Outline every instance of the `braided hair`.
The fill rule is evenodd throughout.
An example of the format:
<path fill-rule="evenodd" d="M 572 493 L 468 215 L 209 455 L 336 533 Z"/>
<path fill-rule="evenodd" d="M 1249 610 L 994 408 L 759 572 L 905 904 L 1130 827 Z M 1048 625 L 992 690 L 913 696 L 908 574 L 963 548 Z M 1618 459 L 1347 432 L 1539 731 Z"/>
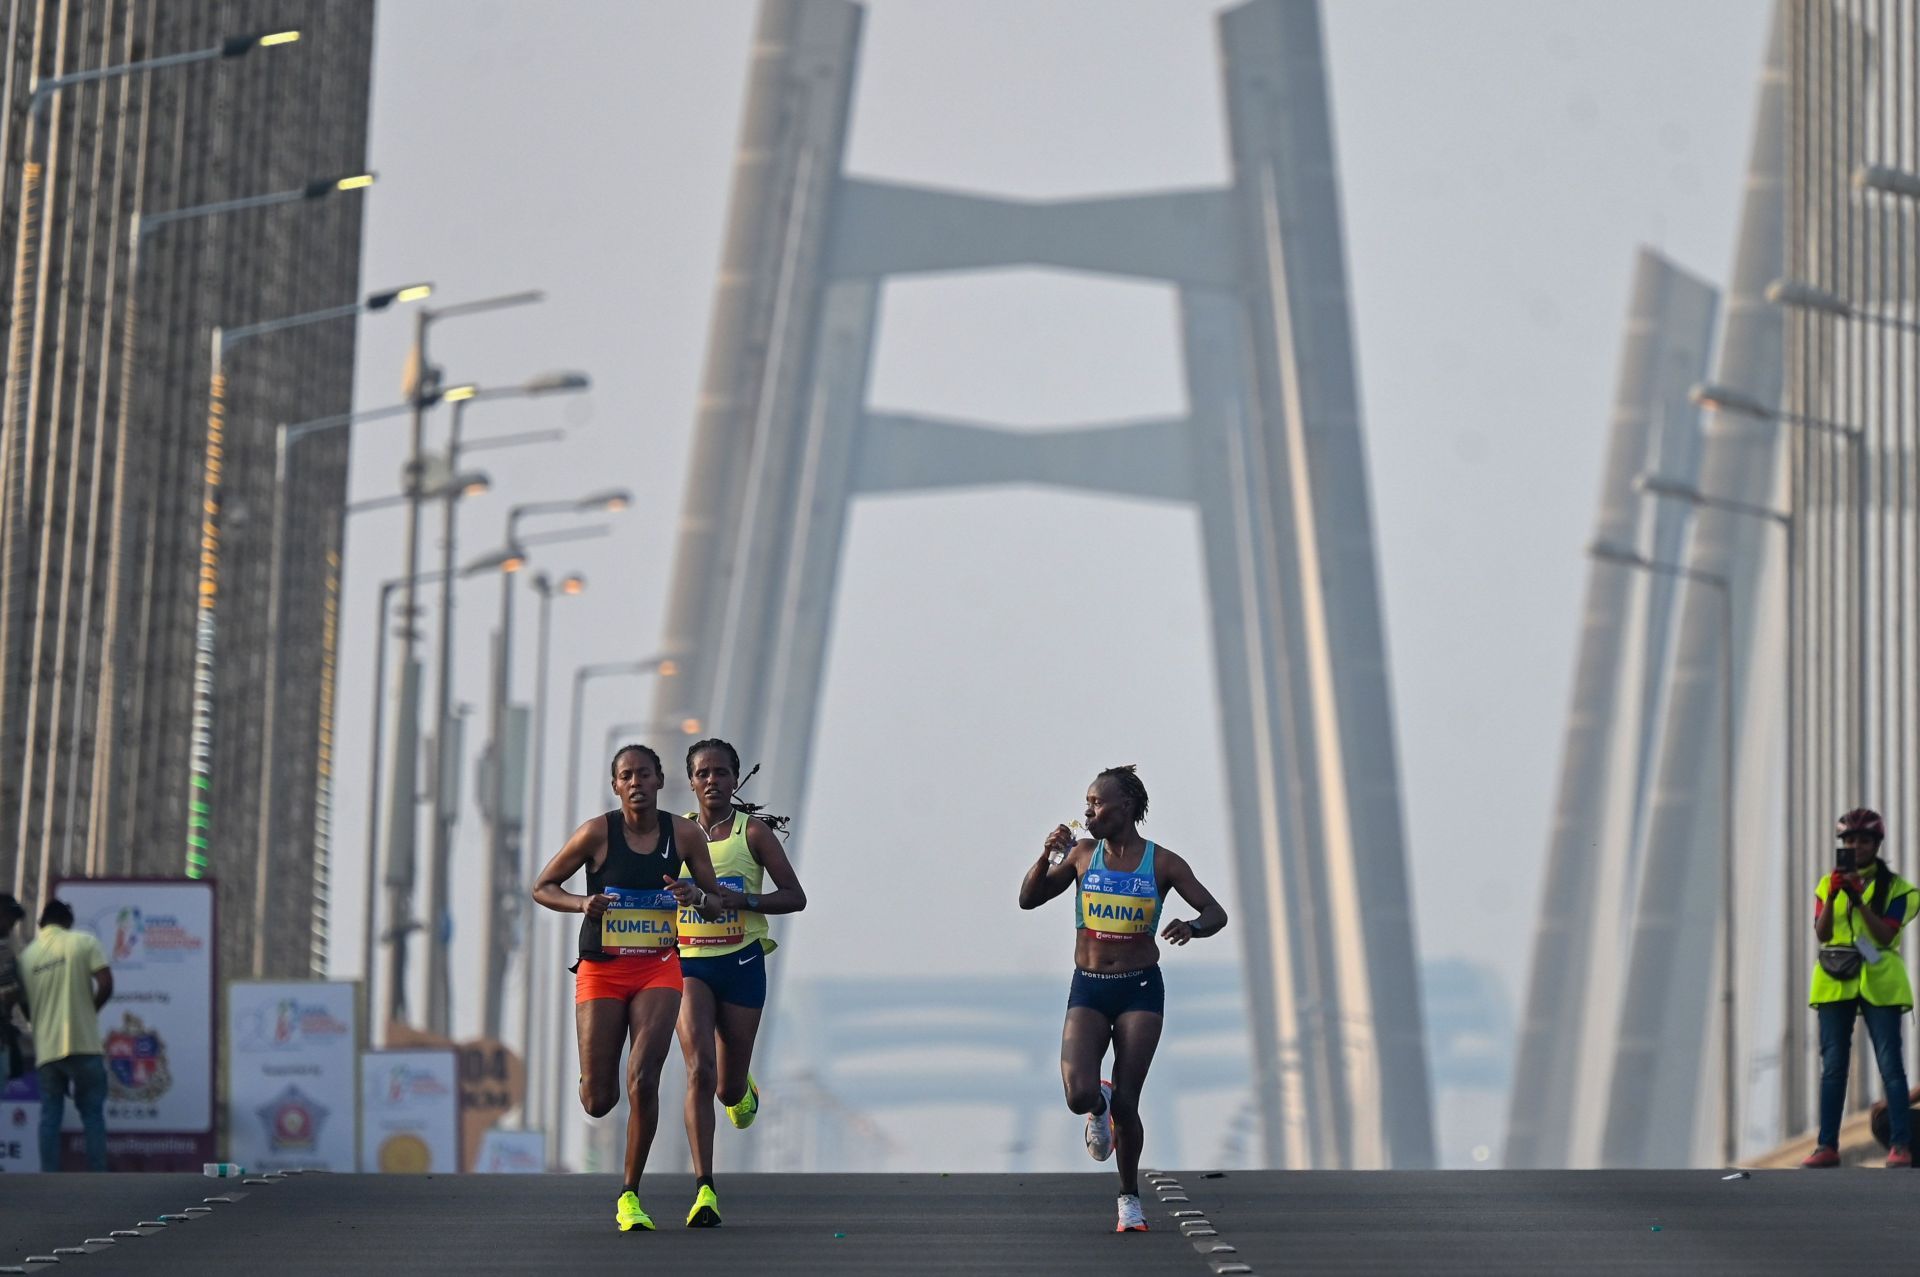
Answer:
<path fill-rule="evenodd" d="M 1146 788 L 1138 776 L 1136 766 L 1130 764 L 1107 768 L 1099 773 L 1095 780 L 1107 780 L 1113 782 L 1126 800 L 1129 808 L 1130 819 L 1136 823 L 1143 822 L 1148 812 L 1149 798 Z"/>
<path fill-rule="evenodd" d="M 695 758 L 703 751 L 712 750 L 725 753 L 737 782 L 729 801 L 734 810 L 759 820 L 768 826 L 777 834 L 787 834 L 791 816 L 768 814 L 762 805 L 741 800 L 739 793 L 759 769 L 758 763 L 742 776 L 740 759 L 735 747 L 723 739 L 709 738 L 695 742 L 687 751 L 686 766 L 689 781 L 693 776 Z"/>
<path fill-rule="evenodd" d="M 661 759 L 653 749 L 646 745 L 638 743 L 630 743 L 620 747 L 613 755 L 611 767 L 612 778 L 617 780 L 620 760 L 626 753 L 635 752 L 642 754 L 652 762 L 658 775 L 664 778 L 664 769 Z"/>

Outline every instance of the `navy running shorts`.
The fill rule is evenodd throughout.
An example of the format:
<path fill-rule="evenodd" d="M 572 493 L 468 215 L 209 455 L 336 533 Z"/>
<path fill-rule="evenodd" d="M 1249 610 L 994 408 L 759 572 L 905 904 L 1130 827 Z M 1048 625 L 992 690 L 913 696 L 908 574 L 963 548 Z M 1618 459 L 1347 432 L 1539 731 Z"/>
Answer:
<path fill-rule="evenodd" d="M 1132 972 L 1097 973 L 1076 969 L 1073 975 L 1067 1007 L 1089 1007 L 1112 1021 L 1128 1012 L 1141 1011 L 1164 1016 L 1165 990 L 1161 970 L 1157 965 Z"/>
<path fill-rule="evenodd" d="M 763 946 L 756 940 L 745 947 L 719 956 L 680 959 L 683 979 L 700 981 L 708 987 L 716 1002 L 757 1009 L 765 1006 L 767 988 Z"/>

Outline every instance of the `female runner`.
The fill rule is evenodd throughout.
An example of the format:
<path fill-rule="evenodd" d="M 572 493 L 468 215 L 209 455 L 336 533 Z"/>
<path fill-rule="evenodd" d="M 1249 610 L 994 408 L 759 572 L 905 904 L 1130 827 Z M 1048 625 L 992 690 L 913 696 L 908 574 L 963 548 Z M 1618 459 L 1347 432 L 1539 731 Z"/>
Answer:
<path fill-rule="evenodd" d="M 626 1080 L 629 1103 L 623 1189 L 616 1203 L 616 1220 L 621 1232 L 655 1227 L 637 1198 L 637 1188 L 657 1126 L 659 1078 L 682 996 L 676 921 L 681 905 L 716 914 L 718 886 L 704 839 L 694 822 L 660 812 L 655 803 L 664 778 L 659 757 L 646 745 L 624 745 L 612 759 L 612 786 L 621 806 L 582 824 L 541 871 L 532 894 L 537 902 L 553 911 L 583 913 L 576 976 L 576 1018 L 581 1065 L 580 1100 L 589 1115 L 602 1118 L 616 1106 L 622 1044 L 632 1041 Z M 584 867 L 588 894 L 570 893 L 563 884 Z M 683 868 L 692 875 L 693 883 L 679 880 Z"/>
<path fill-rule="evenodd" d="M 685 1222 L 688 1227 L 717 1227 L 722 1221 L 713 1180 L 714 1100 L 718 1099 L 735 1129 L 746 1129 L 756 1118 L 761 1098 L 749 1069 L 768 989 L 764 956 L 775 949 L 765 916 L 804 910 L 807 899 L 776 832 L 787 823 L 736 797 L 744 782 L 736 749 L 724 740 L 710 739 L 694 743 L 685 758 L 689 783 L 699 803 L 698 819 L 719 884 L 719 917 L 704 920 L 691 908 L 683 909 L 679 919 L 680 961 L 684 984 L 677 1031 L 688 1071 L 685 1120 L 696 1180 L 696 1197 Z M 771 876 L 776 890 L 762 894 L 765 876 Z"/>
<path fill-rule="evenodd" d="M 1155 935 L 1163 901 L 1171 889 L 1200 913 L 1194 920 L 1175 919 L 1158 932 L 1175 946 L 1217 934 L 1227 924 L 1227 914 L 1179 855 L 1142 838 L 1137 827 L 1148 811 L 1148 793 L 1131 765 L 1103 770 L 1087 790 L 1084 823 L 1088 837 L 1076 840 L 1070 828 L 1061 824 L 1046 837 L 1042 854 L 1021 881 L 1020 908 L 1032 909 L 1072 888 L 1076 893 L 1075 966 L 1062 1038 L 1061 1068 L 1067 1106 L 1076 1114 L 1087 1114 L 1085 1142 L 1090 1155 L 1103 1162 L 1117 1150 L 1120 1185 L 1115 1232 L 1148 1231 L 1136 1183 L 1143 1139 L 1138 1100 L 1162 1031 L 1165 996 Z M 1115 1053 L 1111 1082 L 1101 1078 L 1101 1065 L 1110 1042 Z"/>

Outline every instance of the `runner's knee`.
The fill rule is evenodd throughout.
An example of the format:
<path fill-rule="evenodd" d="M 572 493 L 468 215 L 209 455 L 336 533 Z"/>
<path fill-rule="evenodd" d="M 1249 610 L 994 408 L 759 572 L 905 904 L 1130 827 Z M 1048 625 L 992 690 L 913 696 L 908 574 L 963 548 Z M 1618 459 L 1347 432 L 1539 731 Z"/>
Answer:
<path fill-rule="evenodd" d="M 590 1117 L 597 1118 L 604 1117 L 616 1107 L 618 1100 L 617 1090 L 611 1085 L 583 1080 L 580 1087 L 580 1097 L 583 1108 Z"/>
<path fill-rule="evenodd" d="M 652 1060 L 636 1057 L 629 1072 L 628 1081 L 630 1094 L 636 1096 L 651 1096 L 657 1094 L 663 1067 L 659 1060 Z"/>
<path fill-rule="evenodd" d="M 1076 1084 L 1069 1083 L 1065 1089 L 1066 1101 L 1070 1111 L 1079 1114 L 1089 1113 L 1098 1107 L 1100 1092 L 1098 1085 Z"/>

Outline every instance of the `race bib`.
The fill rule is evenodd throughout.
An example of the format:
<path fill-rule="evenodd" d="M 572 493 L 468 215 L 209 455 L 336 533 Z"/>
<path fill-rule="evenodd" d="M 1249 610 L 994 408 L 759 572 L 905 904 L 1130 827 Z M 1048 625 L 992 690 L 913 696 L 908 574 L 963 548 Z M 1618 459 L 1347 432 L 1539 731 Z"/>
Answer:
<path fill-rule="evenodd" d="M 678 909 L 678 944 L 689 947 L 718 947 L 743 943 L 746 937 L 744 920 L 739 909 L 726 909 L 716 918 L 710 920 L 702 916 L 697 908 L 690 905 Z M 744 877 L 729 876 L 716 879 L 721 888 L 744 893 Z"/>
<path fill-rule="evenodd" d="M 1145 875 L 1089 870 L 1081 880 L 1083 926 L 1098 940 L 1132 940 L 1151 935 L 1157 899 L 1155 879 Z"/>
<path fill-rule="evenodd" d="M 663 889 L 653 890 L 608 886 L 603 891 L 614 900 L 601 917 L 601 948 L 604 954 L 616 956 L 654 953 L 678 944 L 675 922 L 677 905 L 671 892 Z"/>

